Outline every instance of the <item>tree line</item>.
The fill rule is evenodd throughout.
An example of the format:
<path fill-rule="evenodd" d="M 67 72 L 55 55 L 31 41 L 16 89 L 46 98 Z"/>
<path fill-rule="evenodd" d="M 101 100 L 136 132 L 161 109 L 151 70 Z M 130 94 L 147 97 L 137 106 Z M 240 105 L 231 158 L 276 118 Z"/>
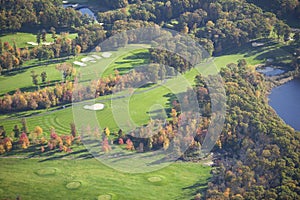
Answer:
<path fill-rule="evenodd" d="M 53 42 L 48 45 L 43 45 L 41 41 L 46 42 L 46 31 L 41 31 L 44 33 L 38 33 L 37 38 L 37 42 L 38 46 L 31 48 L 26 47 L 24 48 L 18 48 L 14 41 L 12 45 L 7 42 L 2 42 L 0 39 L 0 72 L 5 70 L 9 71 L 13 69 L 18 69 L 24 62 L 32 59 L 45 60 L 69 56 L 78 56 L 81 52 L 85 52 L 94 48 L 106 38 L 105 32 L 100 24 L 93 25 L 86 25 L 76 28 L 78 35 L 75 39 L 70 39 L 68 33 L 61 33 L 60 36 L 56 36 L 55 28 L 51 28 Z"/>
<path fill-rule="evenodd" d="M 133 20 L 140 20 L 154 23 L 158 25 L 191 35 L 211 54 L 223 53 L 234 47 L 243 45 L 253 39 L 264 37 L 272 37 L 271 33 L 275 33 L 278 37 L 288 41 L 291 34 L 291 29 L 283 22 L 277 19 L 275 14 L 268 12 L 263 12 L 262 9 L 245 1 L 225 1 L 219 0 L 215 1 L 207 0 L 179 1 L 177 0 L 163 1 L 134 1 L 130 6 L 129 11 L 122 9 L 98 13 L 98 21 L 104 23 L 105 29 L 109 30 L 114 30 L 117 24 L 126 24 Z M 127 29 L 118 26 L 119 31 Z"/>

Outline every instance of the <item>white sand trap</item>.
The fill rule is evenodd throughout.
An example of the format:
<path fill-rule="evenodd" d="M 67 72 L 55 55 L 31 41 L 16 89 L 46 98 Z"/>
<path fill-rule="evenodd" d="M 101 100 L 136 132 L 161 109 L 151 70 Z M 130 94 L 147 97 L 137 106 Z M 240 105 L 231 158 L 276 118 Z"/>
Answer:
<path fill-rule="evenodd" d="M 84 66 L 88 66 L 86 64 L 78 61 L 74 61 L 73 64 L 83 67 Z"/>
<path fill-rule="evenodd" d="M 54 43 L 49 42 L 42 42 L 42 45 L 44 45 L 48 46 Z"/>
<path fill-rule="evenodd" d="M 82 62 L 86 62 L 96 60 L 92 57 L 85 57 L 81 59 Z"/>
<path fill-rule="evenodd" d="M 103 58 L 97 55 L 90 55 L 94 58 L 96 59 L 100 59 Z"/>
<path fill-rule="evenodd" d="M 269 62 L 273 62 L 275 60 L 273 58 L 269 58 L 265 61 Z"/>
<path fill-rule="evenodd" d="M 37 46 L 39 44 L 35 42 L 28 42 L 26 43 L 34 46 Z"/>
<path fill-rule="evenodd" d="M 203 165 L 208 166 L 212 166 L 213 164 L 213 162 L 212 161 L 208 161 L 208 162 L 203 163 Z"/>
<path fill-rule="evenodd" d="M 90 105 L 86 105 L 85 104 L 84 109 L 96 111 L 99 110 L 103 110 L 104 108 L 104 104 L 96 103 L 98 104 Z"/>
<path fill-rule="evenodd" d="M 103 54 L 102 52 L 102 56 L 105 58 L 107 58 L 111 57 L 112 53 L 108 52 L 104 52 Z"/>
<path fill-rule="evenodd" d="M 252 47 L 257 47 L 265 45 L 263 44 L 265 43 L 261 43 L 253 42 L 252 45 Z"/>
<path fill-rule="evenodd" d="M 38 43 L 34 42 L 27 42 L 27 44 L 34 46 L 38 46 Z M 40 44 L 48 46 L 54 43 L 48 42 L 43 42 Z"/>

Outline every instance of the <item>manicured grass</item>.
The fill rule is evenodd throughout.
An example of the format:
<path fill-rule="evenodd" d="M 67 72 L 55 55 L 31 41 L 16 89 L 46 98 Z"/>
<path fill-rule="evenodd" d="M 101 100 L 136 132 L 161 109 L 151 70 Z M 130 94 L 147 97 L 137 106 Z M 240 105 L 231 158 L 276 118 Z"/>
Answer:
<path fill-rule="evenodd" d="M 132 119 L 137 125 L 142 125 L 147 123 L 150 118 L 149 111 L 153 105 L 160 105 L 167 110 L 168 106 L 168 94 L 173 93 L 179 93 L 185 90 L 185 89 L 188 84 L 182 85 L 183 84 L 178 85 L 178 80 L 174 79 L 173 81 L 169 80 L 163 85 L 143 93 L 138 93 L 149 88 L 141 88 L 135 91 L 128 104 L 129 112 Z M 140 46 L 129 46 L 113 52 L 110 58 L 101 59 L 96 63 L 84 68 L 78 68 L 84 76 L 83 80 L 95 78 L 101 74 L 107 75 L 113 73 L 114 67 L 124 73 L 133 68 L 133 65 L 138 65 L 147 62 L 147 56 L 145 48 Z M 285 56 L 289 53 L 283 50 L 281 45 L 276 43 L 267 46 L 256 48 L 251 47 L 240 49 L 241 53 L 216 57 L 214 63 L 216 67 L 216 71 L 230 63 L 235 63 L 240 59 L 246 59 L 249 64 L 253 65 L 264 62 L 268 58 L 276 55 L 281 52 L 281 56 Z M 41 116 L 34 116 L 27 119 L 30 130 L 33 130 L 35 126 L 40 125 L 47 133 L 51 126 L 55 128 L 59 134 L 69 133 L 69 125 L 73 120 L 73 114 L 71 108 L 68 108 Z M 95 100 L 105 104 L 105 109 L 101 111 L 97 111 L 96 115 L 101 127 L 108 127 L 113 131 L 117 131 L 118 128 L 111 110 L 111 102 L 107 101 L 103 102 L 104 98 L 109 100 L 110 96 L 105 96 Z M 183 76 L 191 87 L 193 85 L 195 76 L 201 72 L 205 71 L 206 64 L 203 64 L 203 68 L 197 69 L 199 70 L 193 69 L 185 73 Z M 9 84 L 0 80 L 1 84 L 0 88 L 3 90 L 7 89 L 3 85 L 7 86 L 9 88 L 20 81 L 20 86 L 25 78 L 20 77 L 16 80 L 11 77 L 4 77 L 10 81 Z M 0 121 L 0 125 L 4 125 L 7 131 L 10 132 L 13 128 L 14 124 L 20 124 L 20 119 L 16 120 Z M 119 100 L 114 100 L 113 105 L 121 104 L 125 99 L 121 99 Z M 28 77 L 28 84 L 31 84 L 30 72 L 26 72 Z M 3 119 L 10 116 L 14 116 L 14 114 L 1 115 L 2 120 Z M 34 112 L 33 110 L 29 112 L 22 112 L 23 115 Z M 85 56 L 82 54 L 77 60 Z M 144 60 L 140 55 L 146 56 Z M 60 74 L 55 75 L 60 77 Z"/>
<path fill-rule="evenodd" d="M 94 159 L 74 160 L 56 160 L 50 157 L 48 161 L 42 162 L 37 159 L 20 159 L 0 158 L 2 169 L 0 173 L 0 196 L 4 198 L 15 198 L 18 194 L 24 199 L 42 199 L 46 197 L 52 199 L 58 198 L 75 199 L 81 197 L 88 199 L 190 199 L 200 189 L 199 185 L 206 185 L 211 167 L 203 167 L 198 163 L 175 163 L 167 167 L 155 172 L 140 174 L 131 174 L 118 172 L 105 166 Z M 127 103 L 130 116 L 137 125 L 146 124 L 150 117 L 149 111 L 160 107 L 168 109 L 168 94 L 173 93 L 177 94 L 185 90 L 187 85 L 193 85 L 195 76 L 206 68 L 199 68 L 199 70 L 194 69 L 182 75 L 187 84 L 177 84 L 183 81 L 177 78 L 166 81 L 163 85 L 158 87 L 154 85 L 150 87 L 137 89 Z M 147 63 L 147 57 L 134 57 L 138 55 L 145 55 L 146 51 L 144 48 L 131 46 L 112 53 L 112 57 L 100 59 L 97 63 L 91 64 L 85 68 L 77 68 L 83 75 L 83 80 L 93 79 L 102 74 L 106 76 L 112 73 L 115 67 L 122 73 L 126 73 L 135 66 Z M 289 54 L 275 53 L 279 52 L 285 52 L 278 43 L 267 47 L 242 49 L 240 53 L 216 57 L 214 61 L 217 69 L 224 67 L 229 63 L 235 62 L 240 59 L 245 58 L 249 64 L 253 65 L 263 62 L 271 56 L 277 57 L 279 55 L 284 57 Z M 58 134 L 70 134 L 70 123 L 74 119 L 72 108 L 67 108 L 37 116 L 28 117 L 27 122 L 31 132 L 36 125 L 41 126 L 48 136 L 50 127 L 54 127 Z M 118 130 L 112 111 L 111 101 L 105 101 L 111 96 L 104 96 L 95 100 L 105 104 L 105 110 L 95 112 L 96 116 L 102 128 L 109 127 L 112 132 Z M 30 69 L 18 75 L 7 77 L 0 76 L 0 82 L 3 86 L 0 91 L 4 92 L 7 84 L 24 86 L 31 84 Z M 15 124 L 20 125 L 20 119 L 0 121 L 0 125 L 4 125 L 7 132 L 11 132 Z M 87 152 L 80 153 L 85 147 L 76 145 L 73 149 L 75 154 L 65 156 L 69 158 L 77 158 Z M 51 75 L 51 71 L 56 71 L 53 66 L 48 65 L 50 77 L 60 77 L 60 73 Z M 126 99 L 112 100 L 113 105 L 122 105 Z M 90 112 L 80 107 L 82 114 Z M 21 112 L 24 115 L 40 111 Z M 4 119 L 15 114 L 8 114 L 0 118 Z M 62 157 L 64 153 L 59 153 L 54 156 Z M 36 67 L 37 72 L 45 67 Z M 27 155 L 25 151 L 16 155 Z M 83 103 L 91 104 L 91 100 Z M 24 82 L 26 76 L 30 79 Z M 137 168 L 140 163 L 135 163 Z M 82 55 L 77 60 L 86 55 Z M 16 79 L 20 79 L 19 84 Z"/>
<path fill-rule="evenodd" d="M 107 199 L 109 196 L 112 199 L 191 199 L 200 189 L 205 189 L 207 181 L 210 176 L 211 167 L 205 167 L 198 163 L 187 163 L 177 162 L 167 167 L 160 170 L 148 173 L 136 174 L 123 173 L 112 169 L 105 166 L 95 159 L 75 160 L 54 160 L 42 162 L 38 159 L 24 159 L 0 158 L 1 165 L 0 178 L 1 182 L 0 187 L 0 196 L 4 199 L 14 199 L 19 195 L 23 200 L 32 199 Z"/>
<path fill-rule="evenodd" d="M 18 33 L 14 33 L 2 35 L 1 34 L 0 38 L 2 41 L 3 42 L 9 42 L 12 46 L 14 41 L 16 42 L 17 47 L 22 48 L 26 47 L 26 46 L 30 48 L 34 46 L 27 44 L 27 42 L 36 42 L 36 34 L 31 33 L 17 32 Z M 46 42 L 53 42 L 53 40 L 51 37 L 51 33 L 47 33 L 46 38 Z M 69 34 L 69 38 L 74 39 L 77 35 L 78 34 Z M 59 34 L 56 35 L 59 36 Z"/>
<path fill-rule="evenodd" d="M 32 91 L 37 89 L 37 87 L 33 85 L 32 81 L 31 72 L 31 71 L 35 71 L 35 73 L 39 75 L 44 71 L 47 73 L 47 80 L 56 82 L 61 80 L 61 73 L 57 70 L 55 68 L 56 64 L 52 64 L 48 66 L 44 65 L 33 67 L 26 69 L 16 72 L 12 72 L 9 74 L 0 76 L 0 94 L 1 96 L 7 93 L 13 94 L 16 89 L 20 89 L 22 91 Z M 38 77 L 39 83 L 41 83 L 41 79 L 40 76 Z"/>

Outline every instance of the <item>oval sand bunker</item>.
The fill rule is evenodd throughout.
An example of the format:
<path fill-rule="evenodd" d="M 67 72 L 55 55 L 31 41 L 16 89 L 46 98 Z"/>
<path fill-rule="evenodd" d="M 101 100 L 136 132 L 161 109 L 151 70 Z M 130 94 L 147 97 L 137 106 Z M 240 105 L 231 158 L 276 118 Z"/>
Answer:
<path fill-rule="evenodd" d="M 103 110 L 104 108 L 104 104 L 96 103 L 98 104 L 90 105 L 86 105 L 85 104 L 84 109 L 96 111 L 99 110 Z"/>

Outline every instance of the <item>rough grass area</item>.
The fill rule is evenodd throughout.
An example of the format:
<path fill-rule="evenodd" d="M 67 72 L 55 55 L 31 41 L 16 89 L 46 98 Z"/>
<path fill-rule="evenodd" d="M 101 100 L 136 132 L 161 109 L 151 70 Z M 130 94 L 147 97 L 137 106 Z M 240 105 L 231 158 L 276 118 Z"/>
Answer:
<path fill-rule="evenodd" d="M 198 163 L 184 163 L 178 162 L 171 165 L 158 171 L 142 174 L 132 174 L 119 172 L 105 166 L 98 161 L 93 159 L 75 160 L 53 160 L 42 162 L 38 159 L 24 159 L 0 158 L 1 165 L 0 178 L 1 182 L 0 187 L 0 194 L 2 199 L 14 199 L 19 195 L 23 200 L 32 199 L 98 199 L 102 200 L 113 199 L 185 199 L 189 199 L 200 190 L 205 189 L 208 180 L 210 176 L 211 167 L 205 167 Z M 55 175 L 40 176 L 37 172 L 41 169 L 48 169 L 42 173 L 48 174 L 48 170 L 55 169 Z M 157 177 L 164 180 L 162 184 L 157 184 L 160 182 Z"/>

